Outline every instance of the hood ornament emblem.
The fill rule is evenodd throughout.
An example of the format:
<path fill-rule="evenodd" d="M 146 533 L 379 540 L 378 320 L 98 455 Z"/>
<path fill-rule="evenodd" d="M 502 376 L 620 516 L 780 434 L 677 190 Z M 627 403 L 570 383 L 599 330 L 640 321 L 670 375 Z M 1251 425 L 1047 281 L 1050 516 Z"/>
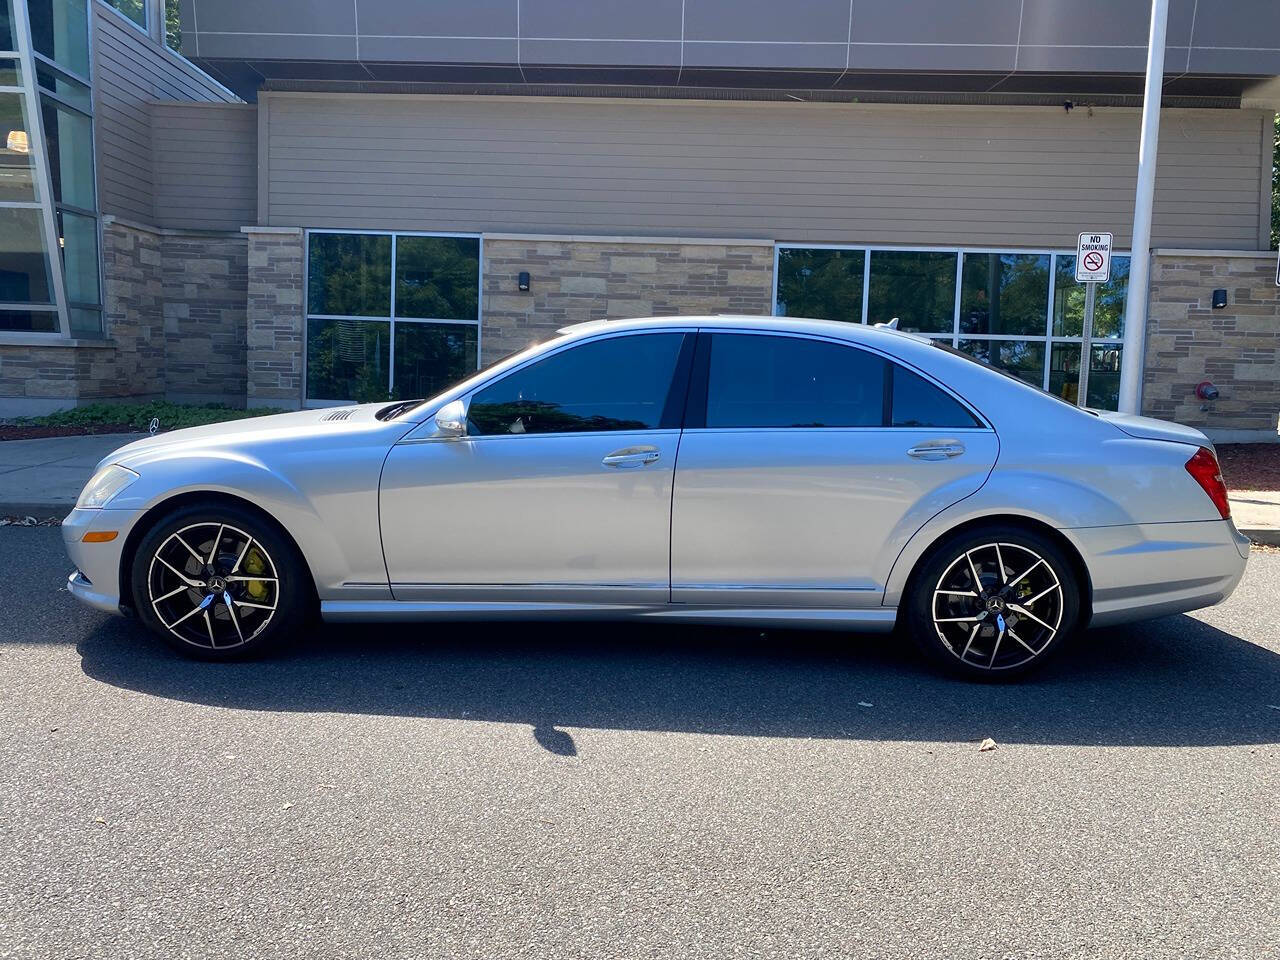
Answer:
<path fill-rule="evenodd" d="M 148 429 L 148 434 L 154 435 L 157 431 L 159 427 L 159 419 L 157 417 L 151 419 Z"/>

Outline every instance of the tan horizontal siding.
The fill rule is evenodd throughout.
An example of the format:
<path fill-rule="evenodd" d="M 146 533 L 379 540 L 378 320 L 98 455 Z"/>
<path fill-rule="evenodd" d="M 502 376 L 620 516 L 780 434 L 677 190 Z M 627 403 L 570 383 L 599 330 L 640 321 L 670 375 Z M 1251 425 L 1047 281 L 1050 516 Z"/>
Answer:
<path fill-rule="evenodd" d="M 147 223 L 155 222 L 155 189 L 151 142 L 152 130 L 148 104 L 155 100 L 228 102 L 233 97 L 199 69 L 166 52 L 110 10 L 94 2 L 94 70 L 96 149 L 100 210 L 108 213 Z"/>
<path fill-rule="evenodd" d="M 257 129 L 256 108 L 246 105 L 156 103 L 151 106 L 152 139 L 154 151 L 154 198 L 157 224 L 165 227 L 236 230 L 257 221 Z"/>
<path fill-rule="evenodd" d="M 848 105 L 570 101 L 272 94 L 268 116 L 268 223 L 313 227 L 765 237 L 786 241 L 959 245 L 969 243 L 1066 247 L 1082 229 L 1111 230 L 1124 245 L 1131 227 L 1139 112 L 1120 109 L 1050 109 Z M 1168 110 L 1162 130 L 1153 240 L 1161 245 L 1254 248 L 1258 241 L 1260 183 L 1262 175 L 1261 112 Z"/>

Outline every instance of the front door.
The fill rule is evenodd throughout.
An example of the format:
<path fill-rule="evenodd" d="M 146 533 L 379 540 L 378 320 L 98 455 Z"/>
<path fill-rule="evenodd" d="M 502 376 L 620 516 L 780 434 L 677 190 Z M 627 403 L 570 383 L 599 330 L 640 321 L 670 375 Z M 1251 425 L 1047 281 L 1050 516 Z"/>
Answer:
<path fill-rule="evenodd" d="M 448 439 L 410 437 L 393 448 L 384 467 L 380 490 L 381 536 L 395 599 L 445 602 L 664 603 L 668 600 L 671 491 L 694 334 L 665 332 L 606 335 L 539 357 L 480 388 L 468 398 L 468 436 Z"/>
<path fill-rule="evenodd" d="M 677 463 L 672 521 L 672 601 L 683 603 L 851 608 L 880 606 L 889 569 L 908 538 L 936 513 L 979 489 L 998 455 L 996 437 L 963 404 L 918 374 L 875 353 L 847 344 L 813 338 L 744 332 L 704 334 L 694 383 L 705 384 L 705 403 L 694 393 Z"/>

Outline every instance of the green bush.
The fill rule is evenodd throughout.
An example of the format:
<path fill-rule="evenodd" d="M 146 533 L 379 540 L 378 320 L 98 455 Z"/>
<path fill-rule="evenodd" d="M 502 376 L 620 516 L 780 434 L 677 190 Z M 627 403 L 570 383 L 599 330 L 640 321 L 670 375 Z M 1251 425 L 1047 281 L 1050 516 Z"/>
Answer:
<path fill-rule="evenodd" d="M 281 413 L 278 409 L 266 408 L 240 409 L 214 404 L 200 406 L 172 403 L 163 400 L 143 403 L 102 402 L 89 404 L 39 417 L 14 419 L 12 423 L 25 426 L 65 426 L 69 427 L 126 426 L 139 431 L 147 431 L 152 418 L 159 419 L 159 429 L 165 431 L 226 421 Z"/>

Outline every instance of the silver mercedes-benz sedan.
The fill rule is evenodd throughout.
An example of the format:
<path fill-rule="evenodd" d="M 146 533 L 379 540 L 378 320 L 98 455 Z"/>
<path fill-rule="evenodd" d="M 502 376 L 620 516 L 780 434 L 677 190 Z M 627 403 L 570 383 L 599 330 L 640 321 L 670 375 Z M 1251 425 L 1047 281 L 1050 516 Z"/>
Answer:
<path fill-rule="evenodd" d="M 61 529 L 73 563 L 70 592 L 100 610 L 131 613 L 181 652 L 215 660 L 255 654 L 298 631 L 314 610 L 327 620 L 606 618 L 889 631 L 898 624 L 939 664 L 973 677 L 1010 676 L 1039 665 L 1082 628 L 1186 611 L 1223 601 L 1242 577 L 1249 544 L 1234 528 L 1213 445 L 1198 430 L 1152 419 L 1079 409 L 936 342 L 881 327 L 796 319 L 717 316 L 591 322 L 505 360 L 432 399 L 306 411 L 162 434 L 124 446 L 103 460 Z"/>

